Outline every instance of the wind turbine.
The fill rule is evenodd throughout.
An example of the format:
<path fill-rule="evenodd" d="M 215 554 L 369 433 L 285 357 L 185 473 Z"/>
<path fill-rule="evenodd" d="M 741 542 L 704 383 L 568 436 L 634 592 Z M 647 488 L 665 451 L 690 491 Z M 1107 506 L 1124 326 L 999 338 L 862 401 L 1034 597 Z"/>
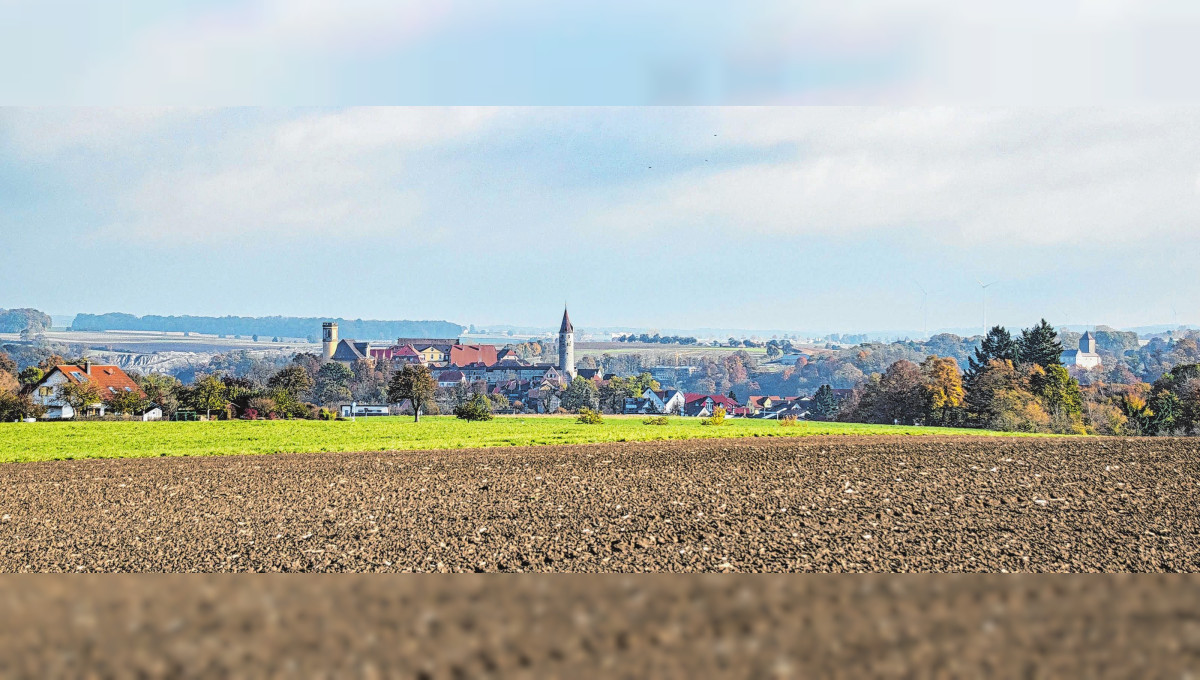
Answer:
<path fill-rule="evenodd" d="M 977 279 L 977 282 L 981 288 L 982 298 L 982 307 L 983 335 L 986 337 L 988 331 L 987 327 L 986 314 L 987 309 L 986 304 L 987 300 L 986 296 L 986 292 L 988 288 L 999 282 L 995 281 L 985 284 L 980 280 Z"/>

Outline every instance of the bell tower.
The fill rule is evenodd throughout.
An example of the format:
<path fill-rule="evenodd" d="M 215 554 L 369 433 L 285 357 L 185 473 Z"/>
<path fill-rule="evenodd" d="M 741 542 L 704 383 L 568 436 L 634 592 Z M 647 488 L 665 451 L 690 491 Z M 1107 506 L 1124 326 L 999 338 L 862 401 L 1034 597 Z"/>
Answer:
<path fill-rule="evenodd" d="M 576 376 L 576 372 L 574 358 L 574 330 L 566 308 L 564 305 L 564 313 L 559 333 L 559 370 L 568 376 L 572 379 Z"/>
<path fill-rule="evenodd" d="M 323 350 L 322 357 L 325 362 L 330 362 L 339 342 L 338 337 L 338 324 L 334 322 L 325 322 L 323 325 L 323 338 L 322 336 Z"/>

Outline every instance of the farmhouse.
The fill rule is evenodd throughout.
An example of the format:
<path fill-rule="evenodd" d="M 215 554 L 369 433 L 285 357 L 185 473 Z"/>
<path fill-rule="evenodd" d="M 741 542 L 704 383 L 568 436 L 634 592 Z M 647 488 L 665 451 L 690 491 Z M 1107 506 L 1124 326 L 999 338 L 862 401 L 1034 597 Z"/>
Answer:
<path fill-rule="evenodd" d="M 66 384 L 91 385 L 100 401 L 88 407 L 83 415 L 96 414 L 103 416 L 107 407 L 105 402 L 120 393 L 136 393 L 143 398 L 147 398 L 143 390 L 116 365 L 95 365 L 85 361 L 84 366 L 68 365 L 56 365 L 33 388 L 31 397 L 35 404 L 46 408 L 45 417 L 51 419 L 68 419 L 77 416 L 75 409 L 61 398 L 59 387 Z M 161 418 L 161 410 L 155 407 L 143 414 L 143 420 L 153 420 Z"/>

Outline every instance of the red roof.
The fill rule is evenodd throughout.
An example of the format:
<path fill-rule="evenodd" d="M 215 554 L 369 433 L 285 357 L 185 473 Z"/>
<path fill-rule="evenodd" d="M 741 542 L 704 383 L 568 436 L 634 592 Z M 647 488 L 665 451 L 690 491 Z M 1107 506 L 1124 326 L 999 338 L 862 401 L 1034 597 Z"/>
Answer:
<path fill-rule="evenodd" d="M 497 348 L 493 345 L 455 345 L 451 347 L 449 361 L 451 365 L 466 366 L 475 363 L 481 363 L 486 366 L 494 365 L 497 361 Z"/>
<path fill-rule="evenodd" d="M 135 392 L 145 399 L 147 395 L 143 390 L 116 365 L 98 365 L 92 364 L 90 374 L 83 367 L 71 365 L 61 365 L 55 366 L 55 370 L 61 372 L 70 382 L 78 384 L 86 382 L 95 385 L 99 391 L 101 398 L 106 399 L 117 393 L 126 391 Z"/>
<path fill-rule="evenodd" d="M 723 395 L 711 395 L 696 393 L 685 393 L 685 403 L 689 404 L 711 398 L 715 404 L 725 408 L 727 412 L 732 409 L 738 407 L 738 404 L 727 396 Z"/>

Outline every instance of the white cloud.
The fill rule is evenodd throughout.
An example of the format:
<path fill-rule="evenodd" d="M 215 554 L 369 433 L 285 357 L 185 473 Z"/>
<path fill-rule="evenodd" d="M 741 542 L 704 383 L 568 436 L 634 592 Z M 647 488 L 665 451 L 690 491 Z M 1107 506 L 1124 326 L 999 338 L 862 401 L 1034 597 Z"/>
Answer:
<path fill-rule="evenodd" d="M 1012 244 L 1092 247 L 1149 238 L 1194 240 L 1200 205 L 1192 184 L 1200 142 L 1200 125 L 1186 112 L 994 111 L 839 109 L 764 109 L 721 112 L 722 136 L 729 144 L 792 145 L 795 158 L 716 170 L 693 170 L 658 182 L 628 189 L 618 206 L 597 216 L 595 222 L 634 233 L 674 235 L 708 225 L 761 236 L 837 235 L 856 238 L 903 233 L 960 246 Z"/>
<path fill-rule="evenodd" d="M 57 107 L 53 108 L 11 108 L 0 111 L 0 133 L 6 137 L 23 153 L 30 156 L 49 157 L 63 153 L 84 150 L 118 149 L 123 145 L 159 132 L 202 113 L 200 109 L 172 107 L 82 107 L 76 108 Z"/>
<path fill-rule="evenodd" d="M 414 245 L 426 244 L 438 230 L 421 219 L 427 202 L 404 165 L 408 153 L 449 143 L 463 143 L 482 133 L 497 116 L 490 109 L 369 108 L 315 113 L 224 132 L 203 151 L 162 148 L 166 160 L 179 154 L 187 159 L 184 163 L 167 162 L 166 167 L 146 168 L 141 178 L 116 200 L 119 218 L 100 234 L 100 238 L 164 244 L 226 242 L 231 235 L 243 238 L 362 238 L 386 234 Z"/>
<path fill-rule="evenodd" d="M 355 153 L 383 147 L 403 147 L 428 146 L 478 133 L 500 114 L 498 109 L 486 107 L 451 108 L 441 107 L 387 108 L 383 107 L 364 107 L 333 113 L 315 114 L 282 124 L 273 134 L 279 148 L 303 153 Z"/>
<path fill-rule="evenodd" d="M 544 0 L 231 0 L 172 7 L 172 3 L 132 2 L 119 13 L 100 3 L 6 0 L 0 30 L 0 78 L 10 103 L 103 103 L 294 104 L 491 102 L 558 103 L 735 103 L 1092 104 L 1199 101 L 1200 87 L 1187 69 L 1200 58 L 1195 32 L 1200 26 L 1200 5 L 1180 0 L 1017 0 L 999 4 L 927 0 L 818 2 L 702 0 L 647 3 L 589 0 L 567 3 Z"/>
<path fill-rule="evenodd" d="M 518 232 L 536 244 L 565 228 L 619 245 L 656 238 L 690 243 L 698 233 L 739 233 L 752 238 L 836 237 L 848 242 L 908 235 L 913 239 L 968 250 L 1004 245 L 1104 249 L 1146 239 L 1195 245 L 1200 218 L 1200 124 L 1188 110 L 1062 110 L 811 108 L 603 110 L 581 109 L 367 108 L 330 111 L 212 111 L 176 116 L 153 110 L 20 111 L 6 113 L 3 128 L 25 154 L 54 161 L 87 151 L 98 173 L 119 165 L 132 174 L 111 185 L 112 221 L 104 239 L 193 243 L 223 242 L 229 236 L 327 238 L 349 233 L 410 239 L 489 238 Z M 640 154 L 692 160 L 643 164 Z"/>

